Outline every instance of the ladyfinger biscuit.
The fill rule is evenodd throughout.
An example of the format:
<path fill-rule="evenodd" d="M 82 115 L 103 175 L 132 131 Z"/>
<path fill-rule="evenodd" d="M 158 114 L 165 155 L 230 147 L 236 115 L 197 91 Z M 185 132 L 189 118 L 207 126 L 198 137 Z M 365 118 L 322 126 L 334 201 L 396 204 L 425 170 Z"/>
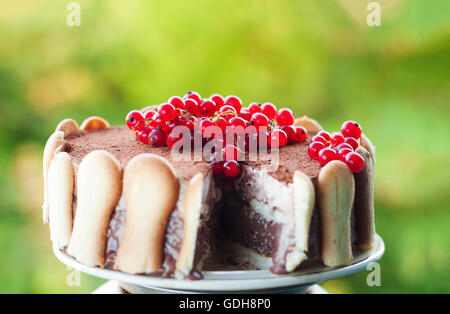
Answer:
<path fill-rule="evenodd" d="M 55 156 L 50 166 L 48 174 L 48 192 L 50 229 L 51 239 L 55 247 L 59 249 L 65 248 L 69 243 L 71 237 L 73 224 L 72 209 L 72 204 L 74 180 L 72 161 L 69 155 L 62 151 Z"/>
<path fill-rule="evenodd" d="M 49 138 L 46 143 L 44 151 L 43 160 L 43 166 L 44 188 L 44 193 L 43 216 L 43 220 L 46 225 L 49 221 L 48 208 L 48 182 L 47 184 L 48 171 L 55 154 L 55 152 L 63 143 L 64 133 L 60 131 L 55 131 Z"/>
<path fill-rule="evenodd" d="M 108 122 L 102 118 L 93 116 L 87 119 L 83 122 L 80 128 L 81 130 L 86 131 L 92 130 L 105 128 L 109 128 L 110 126 Z"/>
<path fill-rule="evenodd" d="M 375 235 L 374 206 L 374 167 L 371 155 L 364 147 L 360 146 L 355 150 L 365 159 L 365 165 L 362 171 L 354 174 L 355 184 L 354 216 L 355 218 L 355 230 L 356 246 L 362 250 L 369 250 L 373 242 Z"/>
<path fill-rule="evenodd" d="M 66 119 L 62 121 L 61 121 L 58 126 L 57 125 L 56 131 L 59 131 L 63 132 L 65 138 L 72 133 L 80 129 L 79 128 L 77 122 L 71 119 Z"/>
<path fill-rule="evenodd" d="M 360 145 L 365 148 L 366 151 L 370 154 L 373 166 L 373 169 L 375 169 L 376 158 L 375 157 L 375 148 L 369 139 L 365 134 L 361 134 L 360 141 Z"/>
<path fill-rule="evenodd" d="M 319 123 L 317 121 L 310 118 L 305 115 L 303 117 L 295 119 L 294 124 L 294 126 L 302 126 L 307 129 L 307 131 L 316 133 L 322 130 L 323 129 Z"/>
<path fill-rule="evenodd" d="M 203 174 L 198 173 L 190 180 L 185 192 L 184 203 L 184 234 L 178 259 L 176 265 L 177 273 L 187 276 L 193 268 L 198 230 L 200 223 L 200 216 L 203 199 Z"/>
<path fill-rule="evenodd" d="M 127 211 L 124 235 L 122 242 L 119 248 L 114 268 L 121 271 L 133 274 L 142 273 L 152 273 L 157 271 L 162 265 L 164 254 L 163 250 L 166 230 L 170 215 L 175 207 L 179 192 L 179 183 L 171 166 L 164 158 L 151 154 L 144 154 L 134 157 L 128 164 L 124 173 L 124 184 L 123 188 Z"/>
<path fill-rule="evenodd" d="M 321 221 L 322 223 L 322 258 L 325 265 L 332 266 L 347 265 L 351 263 L 353 257 L 352 253 L 350 229 L 350 219 L 355 191 L 355 185 L 353 175 L 346 164 L 340 161 L 335 160 L 330 162 L 322 168 L 319 174 L 317 183 Z"/>
<path fill-rule="evenodd" d="M 72 236 L 68 248 L 68 253 L 87 266 L 104 266 L 105 260 L 105 252 L 107 229 L 112 212 L 120 198 L 122 186 L 122 178 L 121 169 L 116 159 L 110 154 L 105 151 L 93 151 L 86 156 L 80 164 L 77 176 L 77 207 Z"/>
<path fill-rule="evenodd" d="M 294 212 L 294 226 L 295 246 L 294 250 L 287 255 L 286 260 L 286 269 L 289 273 L 294 270 L 307 258 L 306 253 L 308 250 L 308 242 L 311 218 L 314 209 L 315 197 L 315 192 L 313 184 L 309 177 L 300 171 L 295 171 L 293 179 L 293 189 L 292 187 L 294 204 L 293 210 Z"/>

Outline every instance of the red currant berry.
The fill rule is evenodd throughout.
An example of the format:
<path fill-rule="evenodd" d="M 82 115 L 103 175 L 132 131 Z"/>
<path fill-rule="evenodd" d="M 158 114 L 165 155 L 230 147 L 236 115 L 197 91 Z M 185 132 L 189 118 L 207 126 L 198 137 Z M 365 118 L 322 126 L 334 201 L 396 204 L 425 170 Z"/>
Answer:
<path fill-rule="evenodd" d="M 338 159 L 343 162 L 346 163 L 346 162 L 345 158 L 348 153 L 353 152 L 353 149 L 345 147 L 341 149 L 340 149 L 338 153 Z"/>
<path fill-rule="evenodd" d="M 149 126 L 155 129 L 158 129 L 164 131 L 166 130 L 166 126 L 165 121 L 158 115 L 160 114 L 155 114 L 149 124 Z"/>
<path fill-rule="evenodd" d="M 295 126 L 296 135 L 294 139 L 295 142 L 301 142 L 305 141 L 308 135 L 307 132 L 306 128 L 305 128 L 301 126 L 297 126 L 296 128 Z"/>
<path fill-rule="evenodd" d="M 324 144 L 321 142 L 313 142 L 309 145 L 308 149 L 308 153 L 309 155 L 312 159 L 317 159 L 320 151 L 325 148 L 325 144 Z"/>
<path fill-rule="evenodd" d="M 348 148 L 352 150 L 353 151 L 354 149 L 353 148 L 350 144 L 346 143 L 342 143 L 340 144 L 335 148 L 339 151 L 344 148 Z"/>
<path fill-rule="evenodd" d="M 356 139 L 359 139 L 361 135 L 362 131 L 361 127 L 360 126 L 357 122 L 351 121 L 345 121 L 341 128 L 341 132 L 344 137 L 352 137 Z"/>
<path fill-rule="evenodd" d="M 213 115 L 216 110 L 216 104 L 211 100 L 204 100 L 199 106 L 199 114 L 204 117 L 208 117 L 212 115 Z"/>
<path fill-rule="evenodd" d="M 238 162 L 234 160 L 229 160 L 224 163 L 223 168 L 225 176 L 229 178 L 237 178 L 240 174 L 240 166 Z"/>
<path fill-rule="evenodd" d="M 144 117 L 140 111 L 134 110 L 130 112 L 129 112 L 126 118 L 126 123 L 129 129 L 132 129 L 139 130 L 146 126 L 145 125 L 144 123 L 139 123 L 142 122 L 144 119 Z"/>
<path fill-rule="evenodd" d="M 170 134 L 172 131 L 176 126 L 176 124 L 172 121 L 169 121 L 165 122 L 165 127 L 164 131 L 166 134 Z"/>
<path fill-rule="evenodd" d="M 251 122 L 257 129 L 260 127 L 264 127 L 268 125 L 269 125 L 270 122 L 267 116 L 262 113 L 255 113 L 252 115 Z"/>
<path fill-rule="evenodd" d="M 218 177 L 222 176 L 224 173 L 224 162 L 222 161 L 213 161 L 211 164 L 213 176 Z"/>
<path fill-rule="evenodd" d="M 197 126 L 198 122 L 198 119 L 194 116 L 189 116 L 189 117 L 185 119 L 184 123 L 184 127 L 185 126 L 191 130 L 191 131 L 194 130 L 196 124 Z"/>
<path fill-rule="evenodd" d="M 287 134 L 283 131 L 279 129 L 275 129 L 269 133 L 268 140 L 268 142 L 269 146 L 274 148 L 278 147 L 282 147 L 286 145 L 288 140 Z"/>
<path fill-rule="evenodd" d="M 224 98 L 219 94 L 215 94 L 213 95 L 212 95 L 209 99 L 213 101 L 216 105 L 216 109 L 217 109 L 223 106 L 224 104 Z"/>
<path fill-rule="evenodd" d="M 144 120 L 152 119 L 156 114 L 157 116 L 157 112 L 154 110 L 149 110 L 145 112 L 144 116 Z"/>
<path fill-rule="evenodd" d="M 148 136 L 149 142 L 150 143 L 151 143 L 153 147 L 158 147 L 162 146 L 166 144 L 166 133 L 160 130 L 152 130 Z"/>
<path fill-rule="evenodd" d="M 359 144 L 355 138 L 351 137 L 346 137 L 345 139 L 345 143 L 349 144 L 355 151 L 358 148 Z"/>
<path fill-rule="evenodd" d="M 325 148 L 321 150 L 320 151 L 318 155 L 318 160 L 321 165 L 325 165 L 331 161 L 337 159 L 337 154 L 335 150 L 330 148 Z"/>
<path fill-rule="evenodd" d="M 175 132 L 171 132 L 167 137 L 166 143 L 169 148 L 172 148 L 174 144 L 178 142 L 178 141 L 182 139 L 183 135 L 183 133 L 177 133 L 175 136 Z"/>
<path fill-rule="evenodd" d="M 220 115 L 228 121 L 232 118 L 236 116 L 237 114 L 236 110 L 233 106 L 229 105 L 224 105 L 219 109 L 219 113 L 224 114 L 222 115 Z M 222 113 L 227 113 L 225 114 Z"/>
<path fill-rule="evenodd" d="M 352 173 L 357 173 L 363 170 L 363 169 L 365 165 L 365 161 L 363 157 L 359 154 L 355 152 L 351 152 L 347 154 L 345 158 L 345 162 L 348 166 L 350 169 Z"/>
<path fill-rule="evenodd" d="M 340 144 L 345 142 L 345 138 L 339 133 L 334 133 L 331 138 L 331 144 L 334 146 L 338 146 Z"/>
<path fill-rule="evenodd" d="M 224 160 L 238 160 L 240 156 L 240 152 L 237 147 L 231 144 L 228 144 L 223 148 L 222 153 Z"/>
<path fill-rule="evenodd" d="M 241 127 L 243 128 L 242 132 L 246 130 L 245 129 L 247 126 L 247 121 L 240 117 L 234 117 L 229 120 L 229 122 L 230 126 L 236 131 L 238 131 L 239 127 Z"/>
<path fill-rule="evenodd" d="M 198 123 L 198 127 L 200 131 L 204 134 L 206 129 L 207 128 L 214 125 L 213 124 L 212 121 L 208 118 L 204 118 Z"/>
<path fill-rule="evenodd" d="M 229 111 L 234 112 L 232 113 L 237 113 L 236 109 L 233 106 L 229 105 L 224 105 L 219 109 L 219 113 L 223 113 Z"/>
<path fill-rule="evenodd" d="M 199 110 L 199 106 L 195 100 L 188 98 L 189 99 L 185 99 L 185 109 L 190 113 L 193 115 L 197 115 Z"/>
<path fill-rule="evenodd" d="M 227 96 L 224 101 L 224 105 L 230 105 L 235 108 L 236 112 L 239 113 L 240 113 L 242 106 L 242 101 L 237 96 L 231 95 L 229 96 Z"/>
<path fill-rule="evenodd" d="M 247 121 L 250 121 L 251 120 L 251 116 L 252 116 L 248 108 L 242 108 L 239 115 L 241 117 Z"/>
<path fill-rule="evenodd" d="M 178 115 L 178 117 L 177 115 L 173 121 L 176 126 L 184 125 L 185 117 L 181 115 Z"/>
<path fill-rule="evenodd" d="M 165 104 L 161 104 L 158 108 L 158 112 L 161 119 L 165 121 L 169 121 L 173 120 L 176 116 L 176 111 L 174 106 L 168 103 L 163 103 Z"/>
<path fill-rule="evenodd" d="M 175 108 L 182 109 L 182 110 L 185 109 L 185 103 L 183 99 L 181 97 L 177 96 L 172 96 L 168 101 L 168 103 L 173 105 Z"/>
<path fill-rule="evenodd" d="M 145 144 L 149 144 L 149 135 L 154 129 L 150 127 L 145 127 L 138 132 L 138 137 L 139 141 L 140 141 Z"/>
<path fill-rule="evenodd" d="M 183 97 L 186 99 L 190 99 L 194 100 L 197 104 L 197 106 L 198 104 L 199 106 L 202 101 L 202 99 L 200 95 L 196 92 L 189 92 Z"/>
<path fill-rule="evenodd" d="M 246 133 L 244 136 L 244 147 L 246 152 L 257 153 L 258 144 L 257 139 L 253 134 Z"/>
<path fill-rule="evenodd" d="M 227 126 L 229 125 L 228 121 L 223 117 L 218 117 L 215 123 L 218 126 L 223 130 L 221 131 L 225 131 Z"/>
<path fill-rule="evenodd" d="M 319 135 L 326 139 L 329 143 L 331 141 L 331 137 L 329 133 L 326 131 L 321 131 L 316 134 Z"/>
<path fill-rule="evenodd" d="M 282 108 L 284 109 L 280 109 L 276 118 L 278 125 L 282 126 L 283 125 L 290 125 L 294 124 L 294 116 L 293 112 L 290 109 L 286 108 Z"/>
<path fill-rule="evenodd" d="M 256 103 L 251 103 L 248 108 L 250 114 L 252 115 L 256 113 L 261 113 L 262 111 L 260 104 Z"/>
<path fill-rule="evenodd" d="M 277 110 L 276 106 L 271 103 L 264 103 L 261 107 L 262 111 L 270 120 L 275 119 L 277 115 Z"/>
<path fill-rule="evenodd" d="M 323 137 L 319 135 L 316 135 L 312 137 L 311 141 L 314 142 L 320 142 L 324 144 L 326 146 L 328 146 L 328 141 Z"/>
<path fill-rule="evenodd" d="M 294 126 L 281 126 L 280 129 L 286 133 L 288 139 L 288 143 L 291 143 L 295 141 L 296 135 L 296 130 Z"/>

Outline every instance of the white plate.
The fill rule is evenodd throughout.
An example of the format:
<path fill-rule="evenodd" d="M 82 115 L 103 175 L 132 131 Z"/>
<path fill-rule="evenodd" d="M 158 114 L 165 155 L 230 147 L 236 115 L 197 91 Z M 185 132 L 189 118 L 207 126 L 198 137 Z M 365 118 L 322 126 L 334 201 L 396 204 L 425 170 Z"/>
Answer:
<path fill-rule="evenodd" d="M 226 293 L 237 292 L 267 292 L 303 288 L 328 280 L 349 275 L 362 270 L 366 268 L 370 263 L 378 261 L 382 256 L 385 249 L 383 241 L 377 234 L 372 250 L 363 254 L 354 257 L 354 262 L 350 265 L 342 267 L 315 267 L 300 271 L 284 275 L 276 275 L 267 270 L 233 271 L 206 271 L 202 272 L 204 278 L 201 280 L 180 280 L 169 278 L 154 277 L 142 275 L 132 275 L 113 270 L 86 266 L 78 262 L 72 257 L 57 249 L 53 249 L 54 253 L 59 260 L 70 267 L 90 275 L 110 280 L 116 280 L 122 283 L 126 287 L 132 288 L 151 289 L 176 292 L 193 293 L 197 292 L 210 293 L 215 293 L 222 292 Z"/>

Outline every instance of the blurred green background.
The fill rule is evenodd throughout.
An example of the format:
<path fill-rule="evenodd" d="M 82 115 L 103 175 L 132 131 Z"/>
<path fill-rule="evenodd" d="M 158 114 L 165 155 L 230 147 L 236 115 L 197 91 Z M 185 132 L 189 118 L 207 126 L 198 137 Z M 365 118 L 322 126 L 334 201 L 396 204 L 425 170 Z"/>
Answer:
<path fill-rule="evenodd" d="M 114 124 L 122 124 L 128 110 L 165 101 L 171 96 L 195 90 L 205 97 L 217 92 L 223 95 L 236 94 L 246 103 L 270 101 L 279 106 L 291 106 L 297 115 L 306 114 L 315 118 L 329 131 L 338 130 L 343 120 L 358 120 L 377 148 L 376 193 L 376 226 L 386 245 L 386 252 L 381 261 L 381 287 L 369 287 L 366 283 L 367 271 L 322 284 L 331 292 L 354 293 L 427 292 L 450 293 L 450 199 L 449 195 L 450 179 L 450 18 L 450 1 L 397 0 L 381 1 L 381 27 L 369 27 L 366 22 L 368 0 L 344 0 L 298 1 L 291 0 L 167 1 L 81 1 L 81 27 L 69 27 L 66 23 L 68 1 L 44 0 L 1 1 L 0 9 L 0 292 L 16 293 L 89 292 L 103 281 L 85 275 L 81 275 L 81 285 L 73 287 L 66 283 L 71 272 L 52 255 L 48 231 L 41 222 L 42 184 L 42 155 L 45 142 L 61 119 L 72 117 L 80 123 L 88 116 L 100 115 Z"/>

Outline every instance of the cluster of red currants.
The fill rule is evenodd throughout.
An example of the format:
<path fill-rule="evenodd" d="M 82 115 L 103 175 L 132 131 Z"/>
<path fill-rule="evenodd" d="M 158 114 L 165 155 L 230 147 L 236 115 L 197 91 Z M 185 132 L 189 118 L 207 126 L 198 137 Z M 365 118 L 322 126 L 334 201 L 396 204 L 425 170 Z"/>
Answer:
<path fill-rule="evenodd" d="M 364 158 L 355 151 L 359 145 L 358 140 L 361 136 L 362 132 L 360 125 L 356 122 L 352 121 L 345 121 L 341 128 L 341 132 L 336 132 L 330 135 L 327 131 L 321 131 L 311 138 L 311 142 L 308 149 L 308 153 L 311 158 L 318 160 L 320 164 L 325 165 L 333 160 L 339 160 L 345 163 L 353 173 L 357 173 L 363 170 L 365 163 Z"/>
<path fill-rule="evenodd" d="M 234 178 L 240 176 L 240 166 L 238 161 L 241 151 L 237 146 L 235 140 L 230 143 L 222 139 L 228 138 L 226 133 L 231 130 L 234 134 L 243 133 L 245 143 L 244 148 L 247 152 L 252 143 L 256 143 L 257 148 L 263 146 L 274 148 L 278 148 L 293 142 L 303 142 L 307 137 L 307 132 L 305 128 L 298 126 L 294 126 L 294 116 L 291 110 L 287 108 L 278 109 L 271 103 L 265 103 L 261 105 L 257 103 L 252 103 L 247 107 L 242 107 L 242 101 L 236 96 L 232 95 L 225 98 L 217 93 L 204 100 L 197 92 L 189 92 L 183 97 L 173 96 L 167 102 L 158 106 L 157 110 L 149 110 L 144 113 L 136 110 L 132 111 L 127 115 L 126 122 L 128 127 L 136 132 L 136 137 L 143 143 L 158 147 L 166 145 L 171 148 L 176 143 L 182 139 L 184 135 L 179 132 L 172 132 L 176 126 L 183 126 L 190 130 L 191 142 L 195 137 L 195 132 L 200 133 L 203 146 L 212 139 L 222 146 L 220 152 L 222 157 L 211 160 L 214 175 Z M 220 130 L 222 136 L 218 137 L 211 129 L 212 126 L 217 127 L 213 130 Z M 254 132 L 242 132 L 251 126 Z"/>

